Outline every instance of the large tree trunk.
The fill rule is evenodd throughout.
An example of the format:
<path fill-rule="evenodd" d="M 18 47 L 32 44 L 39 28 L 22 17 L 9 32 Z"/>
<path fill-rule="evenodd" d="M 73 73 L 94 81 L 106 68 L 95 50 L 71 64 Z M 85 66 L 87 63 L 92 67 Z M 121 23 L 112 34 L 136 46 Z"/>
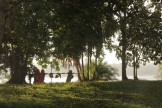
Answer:
<path fill-rule="evenodd" d="M 24 84 L 26 83 L 25 78 L 27 74 L 27 57 L 24 61 L 23 57 L 24 58 L 23 54 L 21 54 L 22 52 L 17 49 L 11 49 L 13 50 L 12 53 L 11 58 L 10 56 L 11 61 L 10 59 L 11 71 L 11 80 L 10 78 L 9 83 L 16 84 Z"/>
<path fill-rule="evenodd" d="M 134 57 L 133 67 L 134 79 L 134 80 L 138 80 L 137 73 L 137 67 L 138 69 L 137 64 L 137 59 L 138 58 Z"/>
<path fill-rule="evenodd" d="M 135 79 L 136 75 L 135 70 L 136 72 L 135 62 L 133 62 L 133 71 L 134 81 L 136 78 Z"/>
<path fill-rule="evenodd" d="M 135 64 L 136 62 L 135 69 L 135 80 L 138 80 L 137 73 L 138 66 L 137 65 L 138 63 L 137 56 L 136 54 Z"/>
<path fill-rule="evenodd" d="M 4 34 L 4 29 L 6 21 L 7 12 L 8 8 L 8 0 L 0 0 L 0 44 L 1 44 Z"/>
<path fill-rule="evenodd" d="M 138 65 L 138 61 L 137 54 L 134 49 L 133 52 L 133 68 L 134 80 L 138 80 L 137 74 L 137 70 L 138 66 L 136 65 Z M 135 46 L 134 44 L 134 48 L 135 50 Z"/>
<path fill-rule="evenodd" d="M 122 40 L 122 80 L 127 80 L 128 79 L 126 73 L 126 50 L 127 46 L 126 41 L 127 43 L 126 34 L 126 0 L 124 0 L 125 4 L 124 15 L 123 19 L 121 19 L 121 25 L 119 26 L 121 26 Z"/>
<path fill-rule="evenodd" d="M 11 74 L 11 80 L 10 78 L 9 83 L 16 84 L 26 84 L 25 77 L 26 76 L 25 71 L 24 73 L 22 68 L 21 70 L 21 67 L 17 65 L 16 67 L 15 65 L 14 73 Z"/>
<path fill-rule="evenodd" d="M 138 68 L 136 66 L 135 75 L 135 80 L 138 80 L 137 74 L 137 70 Z"/>
<path fill-rule="evenodd" d="M 122 35 L 122 80 L 127 80 L 128 79 L 126 73 L 126 35 L 125 37 L 126 34 L 124 29 L 123 28 Z"/>
<path fill-rule="evenodd" d="M 127 80 L 128 79 L 126 73 L 126 50 L 125 45 L 123 45 L 122 50 L 122 80 Z"/>

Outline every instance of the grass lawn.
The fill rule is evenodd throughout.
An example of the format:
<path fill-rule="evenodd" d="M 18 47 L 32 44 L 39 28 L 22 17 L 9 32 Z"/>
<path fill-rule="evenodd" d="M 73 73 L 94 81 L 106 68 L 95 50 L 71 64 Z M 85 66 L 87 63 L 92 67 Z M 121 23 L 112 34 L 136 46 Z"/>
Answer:
<path fill-rule="evenodd" d="M 162 81 L 122 81 L 118 82 L 95 82 L 73 83 L 67 83 L 69 84 L 63 83 L 46 84 L 32 85 L 0 85 L 0 108 L 162 108 Z"/>

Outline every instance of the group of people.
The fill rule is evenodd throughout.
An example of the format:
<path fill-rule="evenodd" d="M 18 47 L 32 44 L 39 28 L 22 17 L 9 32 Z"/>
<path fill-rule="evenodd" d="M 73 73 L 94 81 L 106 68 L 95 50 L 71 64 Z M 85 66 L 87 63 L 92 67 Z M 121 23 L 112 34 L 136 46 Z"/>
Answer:
<path fill-rule="evenodd" d="M 46 74 L 43 68 L 41 71 L 37 68 L 35 68 L 33 72 L 33 74 L 29 74 L 29 82 L 31 85 L 31 78 L 34 77 L 34 82 L 32 83 L 37 84 L 44 83 L 45 75 Z M 72 70 L 69 70 L 67 74 L 68 74 L 66 80 L 66 82 L 71 82 L 71 80 L 72 80 L 74 76 L 73 75 Z M 57 73 L 55 77 L 56 78 L 60 77 L 61 79 L 61 73 Z M 52 79 L 53 77 L 53 73 L 51 73 L 49 74 Z"/>
<path fill-rule="evenodd" d="M 44 69 L 41 70 L 41 73 L 40 71 L 37 67 L 34 71 L 34 84 L 44 83 L 45 73 Z"/>

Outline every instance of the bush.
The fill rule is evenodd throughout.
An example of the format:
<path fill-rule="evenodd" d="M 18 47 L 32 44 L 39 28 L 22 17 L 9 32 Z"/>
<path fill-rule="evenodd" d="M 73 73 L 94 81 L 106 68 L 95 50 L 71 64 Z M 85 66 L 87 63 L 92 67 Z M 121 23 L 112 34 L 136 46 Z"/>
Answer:
<path fill-rule="evenodd" d="M 116 80 L 116 77 L 114 76 L 119 75 L 117 73 L 117 69 L 114 68 L 106 63 L 101 63 L 96 67 L 96 71 L 98 75 L 99 80 Z"/>

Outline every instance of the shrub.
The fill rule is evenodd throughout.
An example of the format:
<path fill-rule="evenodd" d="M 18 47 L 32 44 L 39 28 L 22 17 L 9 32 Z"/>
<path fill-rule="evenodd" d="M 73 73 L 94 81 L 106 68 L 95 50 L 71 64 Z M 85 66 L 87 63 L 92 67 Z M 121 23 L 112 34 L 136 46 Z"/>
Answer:
<path fill-rule="evenodd" d="M 99 80 L 114 80 L 117 78 L 114 76 L 119 75 L 117 73 L 117 69 L 114 68 L 106 63 L 101 63 L 96 67 L 96 71 L 98 75 Z"/>

